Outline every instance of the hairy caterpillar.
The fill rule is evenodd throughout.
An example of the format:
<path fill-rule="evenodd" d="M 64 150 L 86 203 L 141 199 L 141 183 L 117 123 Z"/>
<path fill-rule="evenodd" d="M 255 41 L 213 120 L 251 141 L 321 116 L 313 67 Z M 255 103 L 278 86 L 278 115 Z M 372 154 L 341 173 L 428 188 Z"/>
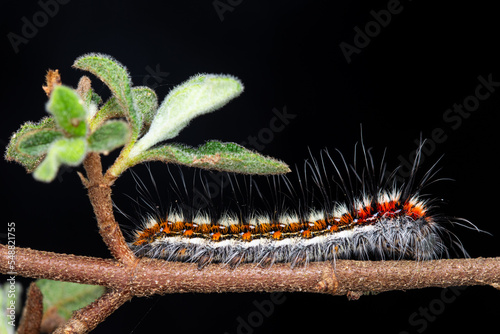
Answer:
<path fill-rule="evenodd" d="M 468 256 L 458 239 L 443 226 L 447 223 L 458 223 L 460 219 L 451 220 L 436 213 L 438 200 L 421 194 L 421 190 L 427 185 L 436 181 L 436 163 L 418 179 L 417 174 L 422 154 L 422 143 L 417 151 L 409 177 L 398 185 L 398 167 L 389 173 L 383 158 L 377 169 L 371 152 L 361 141 L 363 162 L 360 168 L 356 159 L 356 151 L 353 165 L 348 165 L 340 152 L 342 164 L 337 165 L 327 150 L 323 151 L 318 159 L 304 162 L 304 176 L 297 175 L 300 191 L 291 186 L 290 178 L 284 177 L 273 181 L 276 196 L 286 192 L 288 197 L 294 198 L 295 208 L 291 209 L 279 204 L 268 212 L 241 209 L 239 213 L 223 212 L 215 214 L 198 210 L 184 210 L 172 207 L 167 213 L 147 217 L 142 226 L 133 233 L 129 246 L 139 256 L 197 263 L 200 269 L 212 262 L 223 263 L 233 268 L 242 263 L 253 263 L 268 266 L 276 262 L 290 263 L 292 267 L 315 261 L 342 259 L 403 259 L 428 260 L 448 256 L 449 246 L 457 245 L 464 256 Z M 345 200 L 339 201 L 334 199 L 334 188 L 340 191 Z M 333 167 L 331 174 L 327 165 Z"/>

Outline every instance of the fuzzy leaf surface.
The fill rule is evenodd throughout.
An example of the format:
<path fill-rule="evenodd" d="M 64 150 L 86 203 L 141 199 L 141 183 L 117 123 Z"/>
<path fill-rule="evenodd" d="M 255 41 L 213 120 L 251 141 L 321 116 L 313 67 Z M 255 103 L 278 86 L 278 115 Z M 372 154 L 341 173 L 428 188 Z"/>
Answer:
<path fill-rule="evenodd" d="M 273 158 L 265 156 L 234 143 L 224 143 L 217 141 L 210 141 L 199 147 L 195 148 L 179 144 L 171 144 L 151 149 L 138 155 L 131 163 L 130 167 L 136 164 L 147 161 L 161 161 L 169 163 L 174 163 L 188 166 L 221 171 L 248 174 L 259 174 L 263 175 L 274 174 L 282 174 L 290 171 L 289 167 L 285 163 Z"/>
<path fill-rule="evenodd" d="M 142 130 L 148 129 L 150 125 L 158 107 L 157 95 L 154 91 L 147 87 L 132 87 L 132 94 L 135 108 L 141 115 L 142 123 Z M 126 117 L 120 105 L 115 97 L 111 97 L 102 107 L 91 121 L 91 128 L 95 129 L 107 120 L 114 118 Z"/>
<path fill-rule="evenodd" d="M 90 127 L 92 131 L 101 126 L 105 122 L 110 119 L 126 117 L 117 101 L 115 97 L 111 97 L 101 108 L 90 121 Z"/>
<path fill-rule="evenodd" d="M 40 164 L 42 157 L 38 156 L 27 155 L 19 150 L 19 144 L 21 141 L 27 134 L 44 130 L 49 130 L 56 131 L 56 123 L 52 117 L 45 117 L 37 123 L 29 122 L 24 123 L 18 131 L 14 133 L 11 137 L 5 153 L 5 159 L 8 161 L 14 161 L 20 164 L 30 173 Z"/>
<path fill-rule="evenodd" d="M 127 122 L 116 120 L 112 120 L 105 123 L 89 136 L 88 141 L 90 150 L 96 152 L 107 153 L 125 144 L 129 138 L 130 134 L 129 126 Z"/>
<path fill-rule="evenodd" d="M 121 64 L 110 56 L 96 53 L 92 53 L 80 57 L 75 60 L 73 67 L 90 72 L 95 75 L 106 84 L 113 94 L 118 104 L 131 123 L 134 135 L 138 135 L 142 123 L 140 114 L 135 110 L 131 91 L 131 81 L 127 69 Z"/>
<path fill-rule="evenodd" d="M 86 120 L 87 112 L 83 102 L 80 98 L 76 91 L 68 87 L 62 85 L 58 85 L 53 90 L 46 107 L 48 112 L 53 115 L 56 122 L 61 129 L 71 137 L 85 136 L 87 129 Z"/>
<path fill-rule="evenodd" d="M 158 99 L 156 93 L 148 87 L 140 86 L 132 88 L 132 93 L 134 104 L 136 109 L 142 116 L 142 125 L 143 129 L 147 129 L 150 125 L 153 120 L 155 115 L 158 108 Z"/>
<path fill-rule="evenodd" d="M 51 144 L 56 140 L 64 136 L 60 131 L 48 129 L 42 129 L 40 130 L 34 130 L 22 136 L 19 141 L 18 146 L 18 150 L 22 153 L 33 156 L 39 156 L 46 153 Z"/>
<path fill-rule="evenodd" d="M 83 137 L 79 137 L 75 138 L 62 138 L 57 140 L 50 146 L 46 156 L 34 172 L 33 177 L 39 181 L 50 182 L 56 177 L 59 167 L 63 164 L 71 166 L 78 166 L 83 160 L 87 151 L 87 140 Z"/>
<path fill-rule="evenodd" d="M 203 114 L 211 112 L 222 107 L 232 99 L 241 94 L 243 90 L 243 85 L 237 78 L 225 75 L 201 74 L 195 76 L 173 89 L 164 100 L 156 113 L 148 132 L 139 140 L 133 148 L 130 154 L 133 156 L 148 149 L 159 142 L 175 137 L 194 118 Z"/>

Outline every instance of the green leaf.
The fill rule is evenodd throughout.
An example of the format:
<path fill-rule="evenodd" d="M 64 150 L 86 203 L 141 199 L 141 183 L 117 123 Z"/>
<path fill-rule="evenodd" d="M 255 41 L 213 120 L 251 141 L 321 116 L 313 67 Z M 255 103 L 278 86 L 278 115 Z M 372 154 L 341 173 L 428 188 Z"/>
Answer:
<path fill-rule="evenodd" d="M 79 165 L 83 160 L 86 154 L 87 148 L 87 142 L 85 137 L 78 137 L 76 138 L 61 138 L 52 143 L 44 159 L 36 169 L 33 175 L 38 181 L 51 182 L 56 177 L 59 167 L 63 164 L 74 166 Z"/>
<path fill-rule="evenodd" d="M 115 97 L 111 97 L 102 107 L 95 115 L 90 121 L 90 127 L 92 131 L 93 131 L 100 126 L 109 119 L 116 118 L 126 117 L 117 101 Z"/>
<path fill-rule="evenodd" d="M 43 295 L 44 313 L 55 307 L 58 314 L 66 320 L 70 318 L 73 312 L 92 303 L 104 293 L 105 288 L 101 286 L 90 285 L 66 282 L 55 281 L 42 279 L 36 281 L 36 283 Z"/>
<path fill-rule="evenodd" d="M 118 147 L 119 147 L 125 144 L 129 138 L 130 134 L 129 124 L 125 122 L 117 120 L 113 120 L 105 123 L 93 133 L 88 137 L 89 149 L 92 151 L 105 153 L 106 154 Z"/>
<path fill-rule="evenodd" d="M 87 131 L 86 119 L 87 113 L 84 103 L 80 98 L 76 91 L 68 87 L 62 85 L 58 85 L 53 90 L 49 101 L 47 104 L 47 111 L 54 116 L 54 118 L 61 129 L 71 137 L 85 136 Z"/>
<path fill-rule="evenodd" d="M 19 144 L 22 139 L 28 134 L 32 132 L 37 132 L 43 130 L 49 130 L 56 131 L 56 125 L 54 119 L 51 117 L 45 117 L 37 123 L 29 122 L 24 123 L 18 131 L 13 134 L 7 147 L 5 155 L 5 159 L 8 161 L 14 161 L 20 163 L 30 174 L 40 163 L 43 157 L 37 156 L 27 155 L 19 150 Z"/>
<path fill-rule="evenodd" d="M 23 153 L 28 155 L 35 156 L 39 156 L 46 153 L 50 145 L 57 139 L 63 137 L 63 135 L 60 131 L 48 129 L 42 129 L 40 130 L 35 130 L 25 134 L 20 139 L 18 143 L 18 150 Z"/>
<path fill-rule="evenodd" d="M 158 107 L 157 96 L 155 92 L 149 88 L 140 86 L 132 88 L 132 93 L 135 110 L 141 114 L 142 123 L 142 131 L 148 129 Z M 94 118 L 90 120 L 91 129 L 95 129 L 109 119 L 116 118 L 126 117 L 126 115 L 115 97 L 111 97 L 97 113 Z"/>
<path fill-rule="evenodd" d="M 34 171 L 33 175 L 36 180 L 44 182 L 51 182 L 56 176 L 59 168 L 61 164 L 60 164 L 55 153 L 50 154 L 50 151 L 45 158 Z"/>
<path fill-rule="evenodd" d="M 182 129 L 188 125 L 189 121 L 196 117 L 206 113 L 211 112 L 221 107 L 240 94 L 243 90 L 243 85 L 237 78 L 225 75 L 200 74 L 191 78 L 182 84 L 173 89 L 167 96 L 156 113 L 149 130 L 136 144 L 132 149 L 130 153 L 132 157 L 144 151 L 159 142 L 175 137 Z"/>
<path fill-rule="evenodd" d="M 107 85 L 113 94 L 118 104 L 130 121 L 133 131 L 133 136 L 136 137 L 141 129 L 142 122 L 140 114 L 135 110 L 131 91 L 131 81 L 126 68 L 121 64 L 110 56 L 96 53 L 92 53 L 80 57 L 74 61 L 73 67 L 91 72 L 95 75 Z"/>
<path fill-rule="evenodd" d="M 270 157 L 264 156 L 256 152 L 247 149 L 235 143 L 224 143 L 217 141 L 210 141 L 197 148 L 190 147 L 178 144 L 167 145 L 151 149 L 140 154 L 133 159 L 127 167 L 146 161 L 161 161 L 169 163 L 175 163 L 193 167 L 222 171 L 249 174 L 262 174 L 262 175 L 287 173 L 291 170 L 285 163 Z"/>
<path fill-rule="evenodd" d="M 158 106 L 158 99 L 156 94 L 153 90 L 148 87 L 139 86 L 132 88 L 132 92 L 134 104 L 137 111 L 142 114 L 142 126 L 143 130 L 148 129 L 156 113 Z"/>

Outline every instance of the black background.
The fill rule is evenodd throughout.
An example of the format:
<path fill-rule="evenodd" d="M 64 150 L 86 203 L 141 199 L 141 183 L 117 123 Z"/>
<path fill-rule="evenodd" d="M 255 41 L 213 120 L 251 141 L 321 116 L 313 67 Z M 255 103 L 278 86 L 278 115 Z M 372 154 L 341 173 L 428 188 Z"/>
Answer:
<path fill-rule="evenodd" d="M 233 1 L 230 9 L 219 15 L 212 1 L 70 1 L 53 10 L 53 15 L 44 22 L 41 5 L 35 1 L 8 1 L 2 4 L 2 121 L 0 125 L 0 144 L 5 147 L 10 136 L 24 121 L 43 118 L 46 97 L 41 88 L 47 68 L 59 69 L 65 84 L 75 87 L 83 72 L 70 68 L 75 58 L 90 51 L 110 54 L 129 68 L 134 85 L 154 86 L 161 100 L 176 84 L 199 72 L 234 74 L 245 83 L 245 93 L 220 110 L 197 119 L 176 138 L 177 142 L 198 145 L 209 139 L 242 142 L 268 128 L 275 108 L 297 116 L 260 151 L 295 165 L 308 158 L 308 147 L 314 153 L 325 147 L 337 148 L 348 156 L 359 139 L 361 123 L 365 142 L 379 153 L 387 146 L 389 163 L 393 166 L 415 149 L 419 136 L 430 137 L 434 129 L 441 128 L 447 137 L 427 158 L 428 167 L 444 153 L 442 175 L 456 180 L 437 184 L 431 189 L 438 197 L 446 199 L 445 214 L 466 218 L 493 236 L 459 228 L 454 230 L 472 257 L 499 256 L 499 230 L 496 209 L 498 134 L 500 87 L 486 99 L 455 129 L 442 118 L 446 111 L 475 93 L 479 75 L 500 83 L 499 19 L 492 3 L 468 2 L 403 1 L 389 23 L 373 34 L 368 45 L 352 55 L 349 64 L 339 46 L 343 42 L 354 45 L 355 27 L 363 28 L 375 18 L 370 12 L 386 9 L 389 1 Z M 385 293 L 348 302 L 346 298 L 296 293 L 283 295 L 285 299 L 253 332 L 296 332 L 346 329 L 356 332 L 376 331 L 416 333 L 424 329 L 422 323 L 412 324 L 408 318 L 422 308 L 445 306 L 426 324 L 425 333 L 491 329 L 497 327 L 498 291 L 487 287 L 471 287 L 461 291 L 453 302 L 442 304 L 441 289 Z M 51 185 L 37 182 L 19 166 L 0 161 L 1 219 L 6 234 L 8 222 L 16 222 L 16 244 L 21 247 L 91 256 L 109 257 L 107 249 L 100 240 L 88 199 L 75 172 L 81 168 L 66 169 Z M 245 319 L 257 309 L 253 301 L 269 300 L 269 294 L 230 294 L 210 295 L 182 294 L 135 300 L 122 307 L 96 329 L 95 333 L 146 333 L 156 329 L 171 332 L 237 333 L 238 317 Z M 127 203 L 124 193 L 138 196 L 128 172 L 117 182 L 114 192 L 116 202 Z M 15 49 L 8 38 L 9 33 L 22 35 L 25 21 L 39 23 L 36 33 Z M 161 164 L 154 165 L 155 178 L 168 182 L 168 174 Z M 109 94 L 104 86 L 93 77 L 94 88 L 104 97 Z M 156 81 L 151 75 L 151 69 L 162 72 Z M 124 228 L 132 223 L 119 217 Z M 143 167 L 137 167 L 138 174 L 147 172 Z M 18 278 L 25 285 L 30 280 Z"/>

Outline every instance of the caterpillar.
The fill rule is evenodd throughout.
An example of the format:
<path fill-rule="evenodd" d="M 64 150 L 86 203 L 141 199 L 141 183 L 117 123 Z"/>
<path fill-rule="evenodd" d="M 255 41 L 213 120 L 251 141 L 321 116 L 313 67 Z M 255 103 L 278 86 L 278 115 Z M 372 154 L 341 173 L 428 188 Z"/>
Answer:
<path fill-rule="evenodd" d="M 186 210 L 173 206 L 166 213 L 146 216 L 141 227 L 132 233 L 129 246 L 137 256 L 196 263 L 200 269 L 211 263 L 221 263 L 233 268 L 242 263 L 253 263 L 266 267 L 278 262 L 289 263 L 292 267 L 305 265 L 309 262 L 342 259 L 380 260 L 389 259 L 411 259 L 419 261 L 435 259 L 449 255 L 449 247 L 457 246 L 463 255 L 468 256 L 457 237 L 444 227 L 448 223 L 457 223 L 461 220 L 476 227 L 464 219 L 452 219 L 438 214 L 439 200 L 422 194 L 422 189 L 437 180 L 437 162 L 419 178 L 417 174 L 422 156 L 423 141 L 417 150 L 409 176 L 402 183 L 398 174 L 399 167 L 389 172 L 385 160 L 385 151 L 377 169 L 370 149 L 366 149 L 361 139 L 363 163 L 358 167 L 356 144 L 353 164 L 348 164 L 339 150 L 341 164 L 336 163 L 327 149 L 322 151 L 319 158 L 312 158 L 305 161 L 303 175 L 297 174 L 298 190 L 287 176 L 273 177 L 274 197 L 284 196 L 292 199 L 296 208 L 285 208 L 280 200 L 269 212 L 248 208 L 237 212 L 220 212 L 216 214 L 199 210 Z M 343 201 L 335 199 L 340 191 Z M 240 186 L 232 184 L 233 191 Z"/>

